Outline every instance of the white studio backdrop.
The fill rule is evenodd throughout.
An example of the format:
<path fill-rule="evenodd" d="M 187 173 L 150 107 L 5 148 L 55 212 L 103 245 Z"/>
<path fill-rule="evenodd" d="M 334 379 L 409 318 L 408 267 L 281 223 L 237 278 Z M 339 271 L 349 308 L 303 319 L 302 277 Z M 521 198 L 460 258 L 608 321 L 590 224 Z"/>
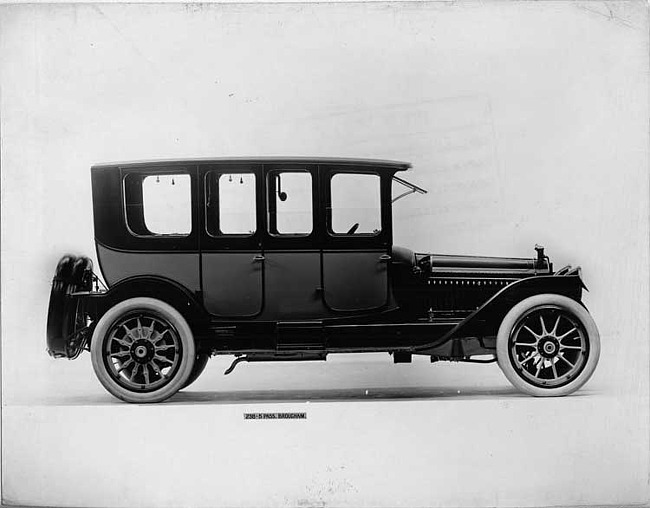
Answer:
<path fill-rule="evenodd" d="M 0 124 L 2 139 L 2 311 L 3 499 L 28 504 L 114 506 L 318 505 L 517 506 L 636 502 L 648 500 L 648 22 L 644 2 L 492 2 L 338 4 L 29 5 L 0 7 Z M 543 243 L 556 267 L 580 263 L 589 292 L 584 298 L 602 333 L 601 363 L 581 395 L 554 401 L 514 397 L 494 366 L 392 366 L 387 357 L 352 358 L 346 365 L 243 366 L 225 380 L 216 369 L 196 385 L 207 397 L 152 408 L 114 404 L 93 376 L 87 354 L 75 362 L 51 360 L 45 353 L 45 324 L 50 283 L 57 260 L 66 252 L 94 256 L 89 166 L 95 162 L 131 159 L 251 155 L 304 155 L 384 158 L 411 161 L 415 168 L 403 176 L 430 191 L 395 203 L 395 243 L 419 251 L 532 257 L 534 243 Z M 269 394 L 299 386 L 307 399 L 327 399 L 328 388 L 351 392 L 360 387 L 383 387 L 387 399 L 405 386 L 417 401 L 348 402 L 343 395 L 311 406 L 312 415 L 303 426 L 243 427 L 242 407 L 295 408 L 295 404 Z M 439 400 L 422 389 L 446 382 L 433 369 L 465 387 L 497 386 L 494 397 Z M 140 428 L 159 429 L 158 421 L 172 422 L 186 441 L 169 437 L 165 447 Z M 175 458 L 175 462 L 156 479 L 143 476 L 143 464 Z M 131 455 L 126 445 L 141 446 L 142 455 Z M 222 388 L 230 394 L 226 404 L 217 395 Z M 111 432 L 111 422 L 129 421 Z M 495 428 L 476 425 L 487 418 Z M 530 476 L 513 478 L 524 467 Z"/>

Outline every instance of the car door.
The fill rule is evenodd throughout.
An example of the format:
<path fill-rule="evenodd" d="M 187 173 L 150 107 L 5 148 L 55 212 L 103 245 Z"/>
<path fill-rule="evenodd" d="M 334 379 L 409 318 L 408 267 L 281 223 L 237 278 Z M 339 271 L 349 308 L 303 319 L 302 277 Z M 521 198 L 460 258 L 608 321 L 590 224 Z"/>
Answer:
<path fill-rule="evenodd" d="M 265 305 L 264 316 L 270 320 L 284 321 L 295 320 L 310 320 L 322 318 L 325 311 L 322 298 L 321 267 L 318 220 L 319 214 L 317 167 L 313 164 L 291 163 L 265 165 L 266 180 L 267 230 L 264 239 L 264 273 Z"/>
<path fill-rule="evenodd" d="M 326 236 L 322 259 L 323 273 L 324 299 L 327 306 L 334 311 L 359 312 L 381 308 L 389 302 L 388 275 L 390 236 L 390 218 L 382 206 L 387 190 L 382 175 L 369 169 L 331 166 L 321 168 L 326 206 Z"/>
<path fill-rule="evenodd" d="M 261 236 L 263 213 L 259 203 L 263 187 L 261 165 L 241 164 L 203 166 L 201 171 L 204 203 L 204 228 L 201 240 L 201 274 L 203 302 L 207 312 L 220 317 L 252 317 L 261 313 L 263 306 L 263 253 L 261 245 Z"/>

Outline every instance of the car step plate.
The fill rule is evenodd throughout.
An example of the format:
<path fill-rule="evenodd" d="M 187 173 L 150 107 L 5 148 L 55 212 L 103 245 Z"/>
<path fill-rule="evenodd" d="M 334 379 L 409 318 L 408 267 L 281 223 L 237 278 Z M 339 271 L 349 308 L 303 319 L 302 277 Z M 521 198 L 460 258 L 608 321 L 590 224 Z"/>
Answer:
<path fill-rule="evenodd" d="M 325 338 L 322 321 L 305 321 L 301 322 L 294 321 L 290 322 L 278 322 L 276 330 L 276 347 L 278 351 L 319 351 L 325 348 L 324 342 Z"/>

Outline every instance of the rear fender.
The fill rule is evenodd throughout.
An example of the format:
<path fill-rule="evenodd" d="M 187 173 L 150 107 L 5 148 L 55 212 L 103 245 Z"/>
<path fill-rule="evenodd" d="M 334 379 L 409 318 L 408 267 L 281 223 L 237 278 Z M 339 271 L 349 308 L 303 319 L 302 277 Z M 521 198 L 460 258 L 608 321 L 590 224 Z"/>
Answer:
<path fill-rule="evenodd" d="M 499 327 L 506 314 L 514 305 L 527 298 L 534 295 L 548 293 L 564 295 L 582 304 L 581 300 L 582 290 L 585 286 L 577 274 L 568 276 L 538 276 L 522 279 L 512 283 L 505 287 L 493 296 L 480 307 L 441 338 L 436 344 L 440 345 L 453 338 L 472 337 L 485 337 L 496 336 Z M 434 344 L 428 344 L 417 349 L 424 350 L 431 348 Z"/>
<path fill-rule="evenodd" d="M 207 315 L 197 296 L 183 286 L 173 281 L 163 277 L 151 276 L 137 276 L 125 279 L 113 285 L 97 302 L 97 315 L 95 319 L 99 320 L 106 311 L 121 301 L 137 297 L 151 297 L 162 301 L 172 306 L 182 314 L 192 329 L 206 319 Z"/>

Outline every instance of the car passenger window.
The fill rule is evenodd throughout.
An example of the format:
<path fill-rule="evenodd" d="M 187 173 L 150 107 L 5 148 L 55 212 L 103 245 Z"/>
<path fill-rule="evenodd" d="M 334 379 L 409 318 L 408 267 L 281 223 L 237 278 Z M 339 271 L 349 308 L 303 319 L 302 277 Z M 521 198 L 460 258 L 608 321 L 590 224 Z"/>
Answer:
<path fill-rule="evenodd" d="M 211 236 L 230 235 L 253 235 L 257 229 L 256 206 L 256 174 L 228 172 L 230 173 L 207 173 L 207 210 L 206 221 L 208 232 Z"/>
<path fill-rule="evenodd" d="M 297 171 L 289 172 L 280 171 L 269 174 L 269 188 L 270 192 L 269 207 L 269 226 L 271 234 L 282 235 L 309 235 L 313 229 L 312 198 L 312 178 L 310 173 Z"/>
<path fill-rule="evenodd" d="M 149 174 L 144 176 L 137 173 L 131 173 L 125 177 L 125 196 L 126 220 L 131 232 L 140 236 L 161 236 L 165 235 L 186 236 L 190 234 L 192 227 L 191 180 L 189 174 Z"/>
<path fill-rule="evenodd" d="M 330 231 L 335 234 L 364 234 L 377 235 L 381 230 L 381 216 L 380 179 L 378 175 L 370 174 L 337 173 L 331 179 L 331 204 Z"/>

